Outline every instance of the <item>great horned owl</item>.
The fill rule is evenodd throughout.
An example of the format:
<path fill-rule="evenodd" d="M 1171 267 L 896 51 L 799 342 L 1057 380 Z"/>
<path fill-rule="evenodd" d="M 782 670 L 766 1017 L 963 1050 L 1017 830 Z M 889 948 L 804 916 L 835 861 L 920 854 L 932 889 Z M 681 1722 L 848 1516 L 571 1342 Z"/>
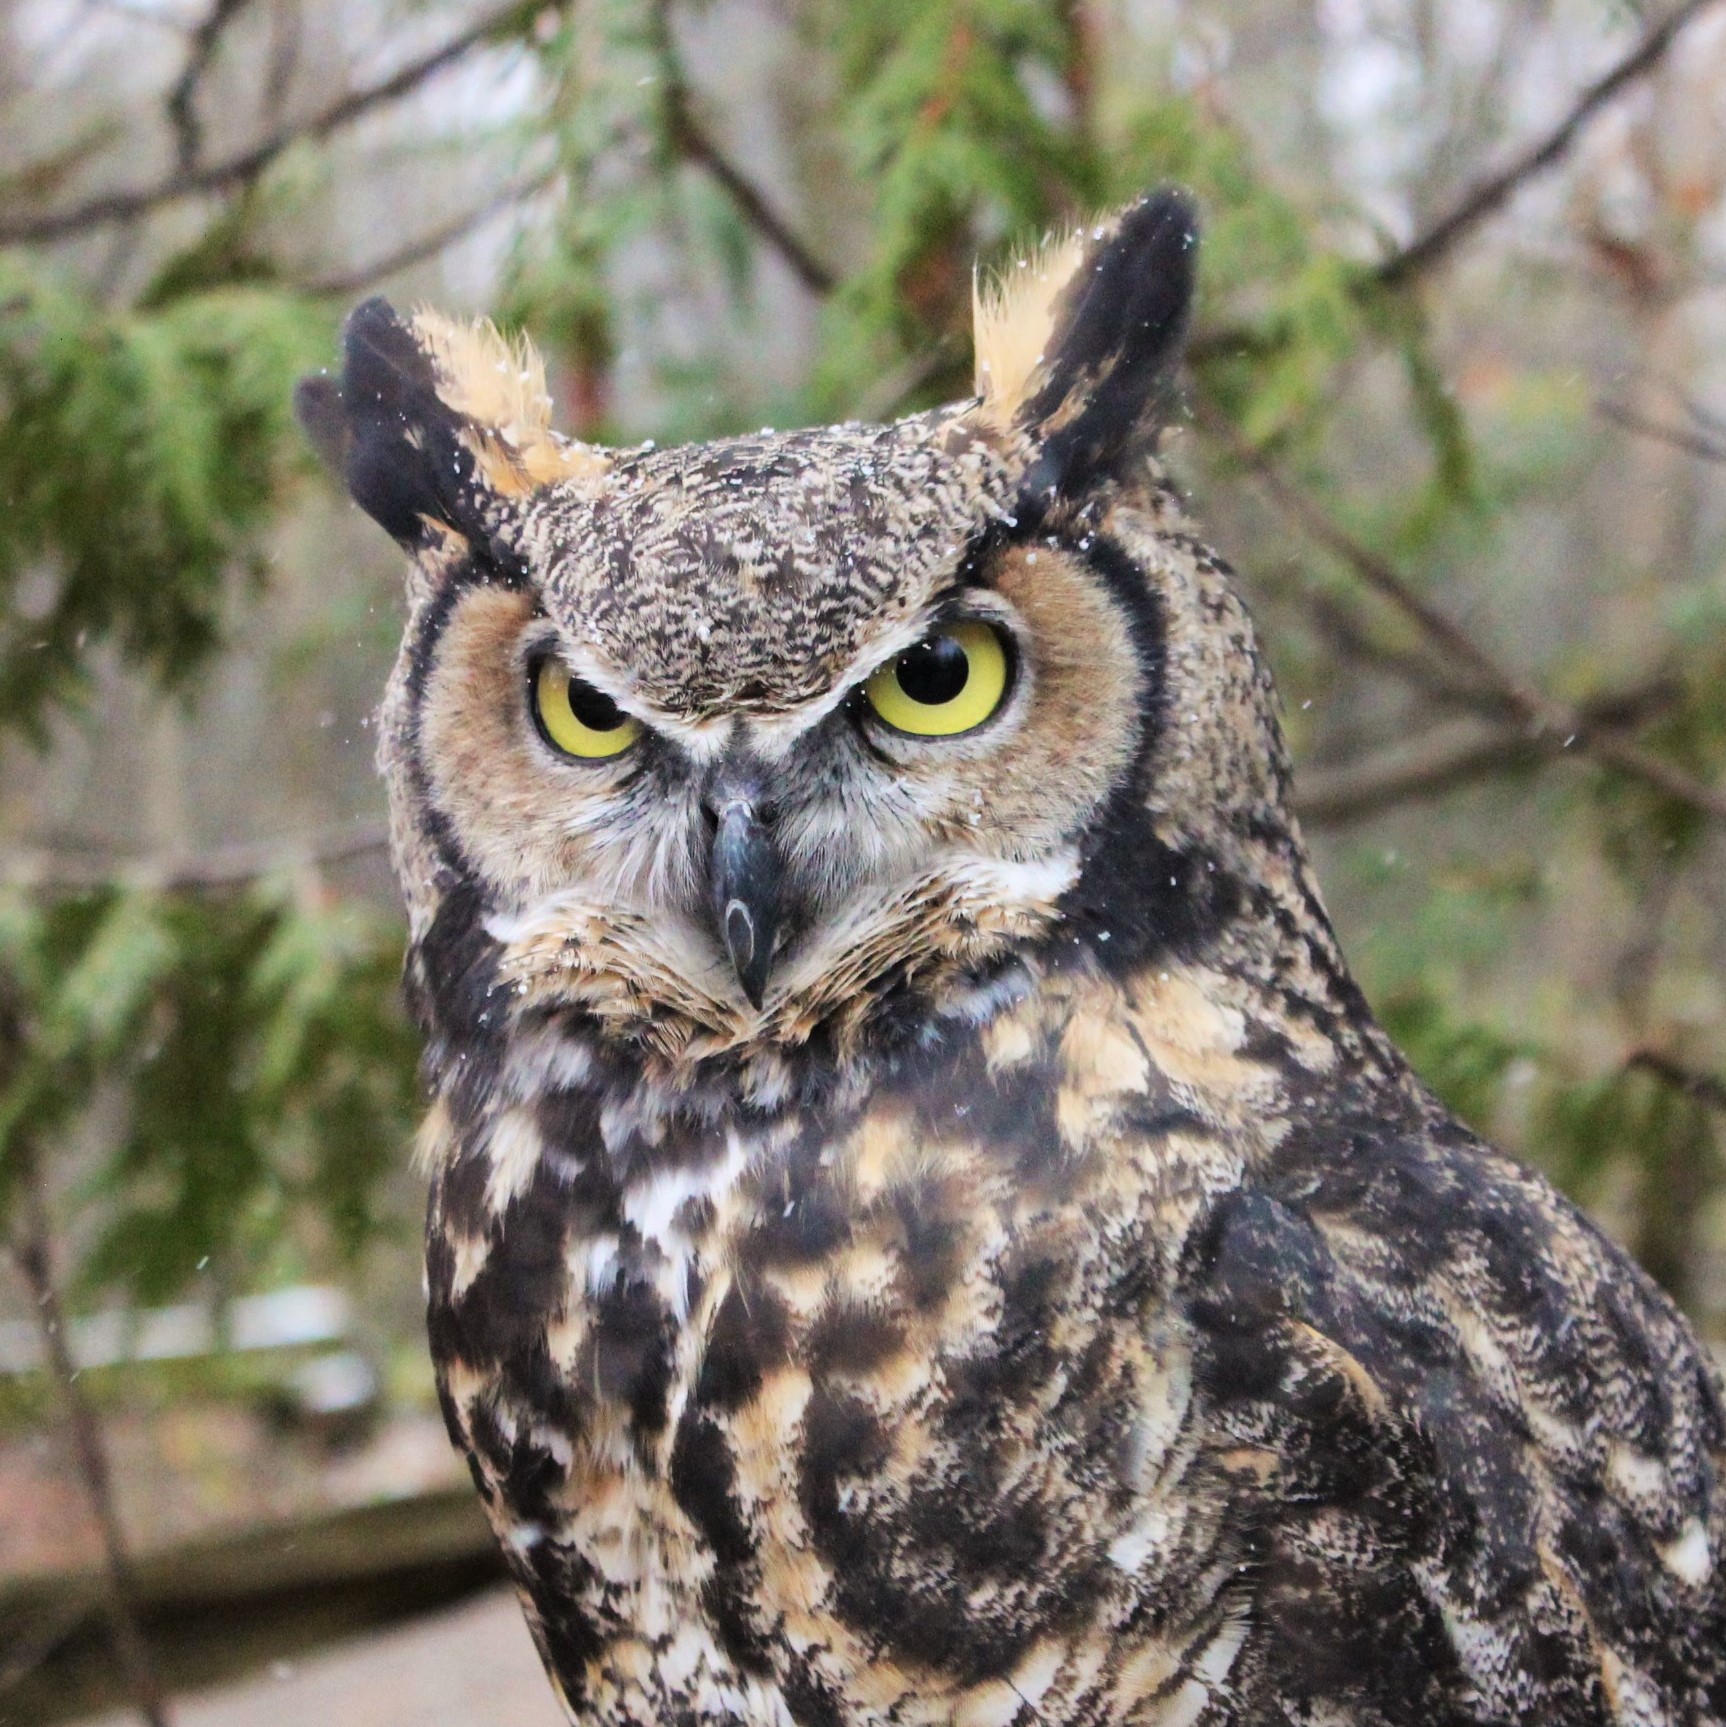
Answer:
<path fill-rule="evenodd" d="M 1192 291 L 1196 230 L 1185 202 L 1164 192 L 1012 269 L 978 305 L 976 397 L 884 427 L 854 424 L 665 450 L 587 448 L 554 435 L 539 362 L 489 331 L 367 302 L 348 321 L 341 378 L 307 381 L 301 414 L 361 505 L 412 553 L 409 623 L 381 728 L 396 861 L 412 922 L 407 989 L 428 1040 L 429 1326 L 442 1396 L 569 1717 L 603 1727 L 1308 1723 L 1694 1723 L 1726 1719 L 1722 1402 L 1699 1347 L 1658 1289 L 1541 1180 L 1480 1143 L 1429 1095 L 1374 1022 L 1337 949 L 1294 818 L 1271 681 L 1226 568 L 1194 535 L 1154 455 Z"/>

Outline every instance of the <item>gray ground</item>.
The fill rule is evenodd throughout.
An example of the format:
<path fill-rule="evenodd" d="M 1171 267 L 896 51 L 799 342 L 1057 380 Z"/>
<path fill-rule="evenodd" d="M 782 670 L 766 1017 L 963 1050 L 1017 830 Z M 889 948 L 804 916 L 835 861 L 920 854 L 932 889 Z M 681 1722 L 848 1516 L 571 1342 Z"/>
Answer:
<path fill-rule="evenodd" d="M 275 1670 L 251 1681 L 174 1702 L 175 1727 L 558 1727 L 562 1720 L 512 1594 L 500 1590 L 452 1611 L 348 1644 L 310 1659 L 279 1664 Z M 136 1727 L 137 1716 L 121 1711 L 92 1719 L 84 1727 Z"/>

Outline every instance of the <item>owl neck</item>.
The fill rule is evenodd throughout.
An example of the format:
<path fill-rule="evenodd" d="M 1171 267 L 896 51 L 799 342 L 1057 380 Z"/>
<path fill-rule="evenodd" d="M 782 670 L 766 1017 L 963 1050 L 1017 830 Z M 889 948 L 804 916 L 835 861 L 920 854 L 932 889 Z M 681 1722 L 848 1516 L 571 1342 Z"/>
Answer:
<path fill-rule="evenodd" d="M 844 1025 L 816 1022 L 801 1042 L 721 1040 L 653 1018 L 609 1023 L 585 1003 L 518 990 L 503 945 L 487 931 L 483 903 L 466 888 L 451 894 L 409 956 L 408 995 L 427 1035 L 427 1063 L 451 1146 L 474 1145 L 502 1115 L 555 1098 L 575 1099 L 620 1161 L 678 1162 L 680 1145 L 711 1148 L 729 1133 L 844 1119 L 884 1093 L 945 1077 L 963 1093 L 990 1088 L 1005 1051 L 1032 1051 L 1045 1067 L 1100 1023 L 1121 1026 L 1156 1071 L 1220 1122 L 1243 1120 L 1242 1097 L 1258 1096 L 1264 1070 L 1306 1071 L 1310 1108 L 1332 1089 L 1408 1092 L 1412 1081 L 1346 971 L 1293 826 L 1238 835 L 1234 844 L 1174 844 L 1151 810 L 1125 804 L 1100 831 L 1077 880 L 1045 933 L 964 965 L 885 982 Z"/>

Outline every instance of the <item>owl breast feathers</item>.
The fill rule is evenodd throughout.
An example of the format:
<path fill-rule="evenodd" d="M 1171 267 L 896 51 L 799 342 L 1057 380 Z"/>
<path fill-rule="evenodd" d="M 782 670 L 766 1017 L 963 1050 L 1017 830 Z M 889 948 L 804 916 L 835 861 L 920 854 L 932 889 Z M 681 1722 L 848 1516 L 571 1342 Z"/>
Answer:
<path fill-rule="evenodd" d="M 427 1035 L 430 1335 L 443 1398 L 569 1717 L 603 1727 L 1311 1723 L 1696 1723 L 1726 1720 L 1721 1401 L 1698 1345 L 1665 1298 L 1557 1194 L 1448 1118 L 1376 1027 L 1339 954 L 1296 827 L 1271 684 L 1226 568 L 1194 537 L 1155 459 L 1195 275 L 1192 214 L 1166 192 L 1044 251 L 980 296 L 976 396 L 884 427 L 850 425 L 660 451 L 588 448 L 553 433 L 538 359 L 490 332 L 366 303 L 348 321 L 343 372 L 302 387 L 302 417 L 357 499 L 411 554 L 408 625 L 381 728 L 397 865 L 411 917 L 408 994 Z"/>

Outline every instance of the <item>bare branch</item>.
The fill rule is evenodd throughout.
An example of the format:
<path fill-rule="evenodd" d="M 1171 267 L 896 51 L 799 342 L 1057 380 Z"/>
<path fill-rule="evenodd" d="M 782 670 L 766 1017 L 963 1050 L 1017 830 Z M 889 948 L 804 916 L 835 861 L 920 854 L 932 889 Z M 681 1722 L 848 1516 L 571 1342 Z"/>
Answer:
<path fill-rule="evenodd" d="M 838 276 L 815 255 L 768 202 L 764 194 L 734 164 L 695 117 L 687 87 L 675 82 L 666 89 L 667 121 L 672 142 L 682 157 L 705 170 L 721 185 L 747 223 L 783 259 L 807 290 L 818 298 L 830 295 L 837 286 Z"/>
<path fill-rule="evenodd" d="M 185 65 L 165 101 L 165 113 L 175 136 L 176 166 L 183 175 L 193 171 L 202 150 L 202 124 L 196 110 L 199 88 L 217 52 L 222 35 L 250 0 L 212 0 L 211 9 L 191 35 Z"/>
<path fill-rule="evenodd" d="M 1299 774 L 1297 802 L 1303 821 L 1317 827 L 1344 826 L 1402 804 L 1423 800 L 1480 780 L 1537 767 L 1566 755 L 1564 739 L 1550 734 L 1486 725 L 1474 718 L 1438 724 L 1413 738 L 1338 765 L 1305 765 Z M 1673 705 L 1681 692 L 1670 678 L 1658 677 L 1638 686 L 1600 693 L 1578 706 L 1592 726 L 1630 727 L 1650 720 Z M 1392 668 L 1411 678 L 1422 666 L 1418 656 L 1408 655 Z"/>
<path fill-rule="evenodd" d="M 56 1651 L 87 1617 L 90 1603 L 75 1595 L 56 1610 L 46 1614 L 22 1636 L 14 1632 L 12 1645 L 0 1659 L 0 1700 L 21 1686 L 54 1655 Z"/>
<path fill-rule="evenodd" d="M 1726 415 L 1706 408 L 1692 397 L 1681 393 L 1686 413 L 1693 423 L 1710 435 L 1726 440 Z"/>
<path fill-rule="evenodd" d="M 106 1451 L 95 1411 L 85 1396 L 68 1345 L 62 1308 L 52 1266 L 52 1238 L 39 1169 L 28 1145 L 14 1143 L 13 1152 L 20 1159 L 21 1219 L 14 1234 L 12 1253 L 36 1315 L 47 1362 L 66 1411 L 77 1467 L 103 1543 L 108 1617 L 115 1654 L 139 1715 L 151 1727 L 171 1727 L 161 1683 L 141 1628 L 136 1585 L 130 1553 L 119 1518 Z"/>
<path fill-rule="evenodd" d="M 748 225 L 779 255 L 811 294 L 824 298 L 836 290 L 838 278 L 801 239 L 761 191 L 725 153 L 697 117 L 691 87 L 676 45 L 672 23 L 672 0 L 655 0 L 649 17 L 663 86 L 664 115 L 669 143 L 682 159 L 705 170 L 724 189 Z"/>
<path fill-rule="evenodd" d="M 1335 651 L 1358 664 L 1382 670 L 1418 690 L 1437 706 L 1473 712 L 1478 704 L 1478 690 L 1472 681 L 1458 676 L 1454 668 L 1422 650 L 1419 644 L 1386 640 L 1358 610 L 1358 599 L 1345 602 L 1339 595 L 1305 586 L 1298 599 L 1302 610 Z"/>
<path fill-rule="evenodd" d="M 1605 400 L 1597 403 L 1597 410 L 1602 417 L 1628 430 L 1674 447 L 1705 460 L 1726 463 L 1726 439 L 1719 439 L 1682 427 L 1669 426 L 1646 418 L 1626 404 Z"/>
<path fill-rule="evenodd" d="M 1641 1049 L 1631 1054 L 1624 1064 L 1627 1069 L 1645 1071 L 1711 1108 L 1726 1114 L 1726 1080 L 1703 1071 L 1691 1068 L 1662 1053 L 1651 1049 Z"/>
<path fill-rule="evenodd" d="M 207 852 L 167 857 L 120 857 L 105 853 L 19 852 L 0 855 L 0 882 L 8 886 L 72 892 L 111 887 L 181 891 L 241 886 L 264 877 L 297 869 L 325 867 L 387 850 L 389 837 L 387 825 L 378 821 L 292 841 L 249 842 L 220 847 Z"/>
<path fill-rule="evenodd" d="M 1195 404 L 1200 425 L 1226 447 L 1230 455 L 1253 475 L 1272 504 L 1351 568 L 1359 579 L 1409 618 L 1432 645 L 1441 649 L 1459 669 L 1465 669 L 1478 692 L 1496 696 L 1499 705 L 1525 718 L 1534 718 L 1544 699 L 1488 656 L 1470 636 L 1421 598 L 1387 562 L 1352 538 L 1306 495 L 1290 485 L 1270 457 L 1243 437 L 1224 413 L 1201 398 Z"/>
<path fill-rule="evenodd" d="M 1387 288 L 1401 287 L 1439 261 L 1461 240 L 1506 203 L 1526 182 L 1560 162 L 1597 111 L 1659 64 L 1679 34 L 1719 0 L 1684 0 L 1621 60 L 1582 92 L 1563 119 L 1545 136 L 1464 195 L 1452 209 L 1409 244 L 1384 260 L 1372 274 L 1374 284 Z"/>
<path fill-rule="evenodd" d="M 1726 791 L 1704 784 L 1579 710 L 1553 699 L 1496 660 L 1465 631 L 1426 602 L 1389 562 L 1353 538 L 1311 499 L 1288 482 L 1268 456 L 1244 439 L 1224 414 L 1201 399 L 1196 403 L 1199 421 L 1252 474 L 1277 510 L 1343 562 L 1365 586 L 1378 594 L 1412 622 L 1432 647 L 1467 672 L 1478 688 L 1477 709 L 1492 717 L 1519 721 L 1537 740 L 1544 738 L 1608 764 L 1717 819 L 1726 820 Z"/>
<path fill-rule="evenodd" d="M 1392 747 L 1339 767 L 1304 766 L 1297 777 L 1297 807 L 1303 823 L 1315 827 L 1337 827 L 1371 817 L 1397 805 L 1418 801 L 1488 777 L 1534 765 L 1547 753 L 1539 739 L 1501 729 L 1485 729 L 1476 721 L 1439 725 L 1410 743 Z"/>
<path fill-rule="evenodd" d="M 299 124 L 284 128 L 243 152 L 193 172 L 178 172 L 153 186 L 102 195 L 65 210 L 0 223 L 0 245 L 51 241 L 136 217 L 173 203 L 254 182 L 276 159 L 296 143 L 321 141 L 371 112 L 410 95 L 438 73 L 494 39 L 505 35 L 540 8 L 529 0 L 512 0 L 511 4 L 495 9 L 445 44 L 409 63 L 387 78 L 345 96 Z"/>
<path fill-rule="evenodd" d="M 1659 65 L 1679 33 L 1720 0 L 1686 0 L 1602 77 L 1584 90 L 1558 125 L 1501 169 L 1468 191 L 1450 211 L 1401 249 L 1390 254 L 1358 279 L 1357 290 L 1361 295 L 1376 289 L 1398 290 L 1407 287 L 1445 257 L 1529 181 L 1560 163 L 1599 111 Z M 1187 346 L 1190 360 L 1199 363 L 1268 346 L 1264 336 L 1248 327 L 1236 325 L 1197 331 Z"/>
<path fill-rule="evenodd" d="M 549 170 L 513 184 L 479 205 L 374 260 L 352 268 L 315 277 L 303 284 L 308 293 L 338 297 L 356 294 L 375 283 L 438 254 L 451 245 L 478 230 L 500 214 L 545 189 L 555 175 Z"/>
<path fill-rule="evenodd" d="M 942 336 L 921 354 L 882 374 L 864 391 L 855 408 L 856 417 L 865 422 L 892 418 L 905 411 L 908 403 L 956 361 L 955 344 L 950 337 Z"/>

